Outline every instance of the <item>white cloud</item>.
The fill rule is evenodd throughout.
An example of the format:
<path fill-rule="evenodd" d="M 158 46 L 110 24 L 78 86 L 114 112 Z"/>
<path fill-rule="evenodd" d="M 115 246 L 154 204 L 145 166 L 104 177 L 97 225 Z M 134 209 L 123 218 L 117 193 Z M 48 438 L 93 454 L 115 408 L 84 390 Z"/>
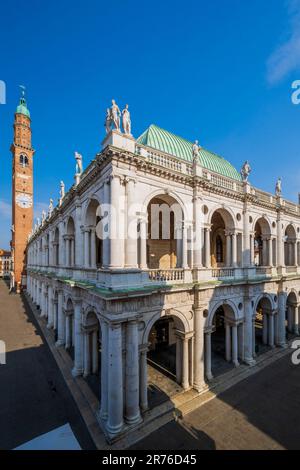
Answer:
<path fill-rule="evenodd" d="M 0 200 L 0 217 L 7 219 L 11 217 L 11 204 L 8 203 L 4 200 Z"/>
<path fill-rule="evenodd" d="M 300 68 L 300 0 L 291 0 L 287 1 L 289 17 L 288 39 L 277 47 L 270 56 L 267 63 L 267 78 L 269 83 L 273 85 L 277 83 L 294 71 Z"/>

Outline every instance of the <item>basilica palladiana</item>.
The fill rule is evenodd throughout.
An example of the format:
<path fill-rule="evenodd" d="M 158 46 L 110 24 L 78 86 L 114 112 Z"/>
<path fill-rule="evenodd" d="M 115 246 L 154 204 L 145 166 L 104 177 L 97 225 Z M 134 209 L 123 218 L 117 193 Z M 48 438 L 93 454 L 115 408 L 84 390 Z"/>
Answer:
<path fill-rule="evenodd" d="M 51 198 L 48 213 L 44 213 L 29 236 L 27 248 L 27 292 L 51 331 L 57 348 L 65 348 L 71 356 L 73 377 L 81 376 L 96 383 L 99 402 L 97 417 L 99 424 L 110 440 L 140 425 L 157 403 L 153 389 L 158 379 L 165 384 L 164 395 L 171 389 L 181 394 L 192 390 L 199 395 L 229 370 L 237 370 L 240 366 L 253 367 L 260 356 L 285 347 L 292 335 L 298 334 L 300 298 L 300 206 L 283 198 L 279 179 L 273 195 L 251 185 L 251 163 L 241 161 L 242 170 L 234 168 L 228 161 L 199 145 L 152 124 L 137 138 L 132 137 L 130 114 L 128 105 L 121 112 L 114 100 L 106 115 L 106 132 L 100 152 L 84 167 L 84 159 L 79 153 L 75 154 L 74 185 L 66 192 L 64 182 L 60 182 L 59 202 L 56 206 Z"/>

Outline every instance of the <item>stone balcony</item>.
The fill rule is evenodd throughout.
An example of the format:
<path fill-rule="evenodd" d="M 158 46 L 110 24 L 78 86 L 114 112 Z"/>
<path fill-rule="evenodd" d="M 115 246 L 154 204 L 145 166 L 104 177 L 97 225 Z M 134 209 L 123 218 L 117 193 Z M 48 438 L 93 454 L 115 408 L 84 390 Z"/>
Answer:
<path fill-rule="evenodd" d="M 72 281 L 84 283 L 95 286 L 100 289 L 117 290 L 125 290 L 137 288 L 150 287 L 155 285 L 162 286 L 183 285 L 187 284 L 209 282 L 235 282 L 252 279 L 260 280 L 282 276 L 300 275 L 300 267 L 290 266 L 278 268 L 265 266 L 267 267 L 234 268 L 230 267 L 218 268 L 210 268 L 186 269 L 182 268 L 166 269 L 114 269 L 114 270 L 98 268 L 92 269 L 82 269 L 75 267 L 37 267 L 29 266 L 29 270 L 37 271 L 51 277 L 55 277 L 65 281 Z"/>

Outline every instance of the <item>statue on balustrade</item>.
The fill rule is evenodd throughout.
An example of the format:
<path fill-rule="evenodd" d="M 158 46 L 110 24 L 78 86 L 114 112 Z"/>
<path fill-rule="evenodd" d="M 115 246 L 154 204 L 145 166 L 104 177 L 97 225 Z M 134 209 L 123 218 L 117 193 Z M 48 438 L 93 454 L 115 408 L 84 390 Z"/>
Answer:
<path fill-rule="evenodd" d="M 243 182 L 248 182 L 248 179 L 250 174 L 252 170 L 250 165 L 248 161 L 246 161 L 242 167 L 241 172 L 241 174 Z"/>
<path fill-rule="evenodd" d="M 282 193 L 282 182 L 281 178 L 278 178 L 277 182 L 276 183 L 275 189 L 275 193 L 277 197 L 280 197 Z"/>

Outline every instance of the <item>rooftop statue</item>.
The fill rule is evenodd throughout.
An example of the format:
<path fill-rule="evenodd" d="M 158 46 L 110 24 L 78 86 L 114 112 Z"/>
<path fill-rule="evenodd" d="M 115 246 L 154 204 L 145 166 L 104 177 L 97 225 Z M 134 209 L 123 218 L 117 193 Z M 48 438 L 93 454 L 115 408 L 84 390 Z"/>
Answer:
<path fill-rule="evenodd" d="M 82 155 L 77 152 L 75 152 L 76 168 L 76 173 L 77 175 L 81 175 L 83 171 L 82 159 Z"/>
<path fill-rule="evenodd" d="M 105 124 L 106 134 L 108 134 L 111 130 L 112 124 L 113 122 L 110 108 L 107 108 L 106 113 Z"/>
<path fill-rule="evenodd" d="M 116 100 L 112 100 L 112 105 L 110 109 L 111 117 L 111 118 L 116 130 L 119 131 L 120 131 L 120 119 L 121 113 L 119 108 L 115 101 Z"/>
<path fill-rule="evenodd" d="M 280 178 L 279 177 L 276 183 L 275 189 L 275 193 L 277 197 L 281 196 L 282 192 L 282 179 Z"/>
<path fill-rule="evenodd" d="M 246 161 L 243 166 L 241 170 L 241 174 L 243 182 L 248 182 L 248 179 L 250 174 L 252 170 L 250 165 L 248 161 Z"/>
<path fill-rule="evenodd" d="M 131 122 L 130 113 L 128 109 L 128 104 L 126 104 L 125 107 L 122 112 L 122 119 L 123 129 L 125 134 L 130 136 L 131 134 Z"/>
<path fill-rule="evenodd" d="M 199 144 L 198 140 L 195 140 L 195 142 L 192 147 L 193 159 L 193 163 L 198 163 L 200 158 L 200 154 L 199 149 L 200 151 L 201 146 L 199 146 Z"/>
<path fill-rule="evenodd" d="M 62 200 L 65 196 L 65 185 L 63 181 L 61 181 L 60 184 L 60 199 Z"/>
<path fill-rule="evenodd" d="M 53 200 L 54 199 L 50 198 L 48 212 L 48 217 L 52 217 L 51 216 L 53 212 L 54 207 L 53 206 Z"/>
<path fill-rule="evenodd" d="M 42 225 L 45 223 L 46 219 L 46 212 L 44 209 L 42 212 Z"/>

